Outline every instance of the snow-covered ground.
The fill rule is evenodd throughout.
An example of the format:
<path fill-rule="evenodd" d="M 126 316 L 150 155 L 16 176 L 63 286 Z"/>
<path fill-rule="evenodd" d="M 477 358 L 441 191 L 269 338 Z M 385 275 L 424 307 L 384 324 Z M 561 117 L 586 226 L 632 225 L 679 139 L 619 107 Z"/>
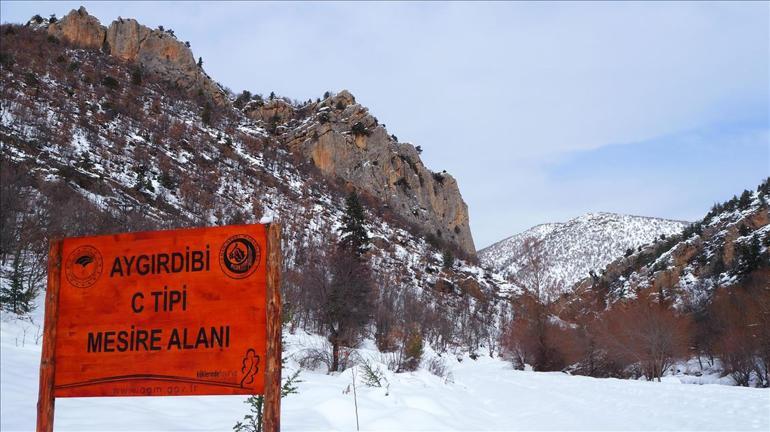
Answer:
<path fill-rule="evenodd" d="M 389 388 L 371 388 L 361 383 L 362 371 L 357 367 L 360 430 L 764 430 L 770 430 L 770 390 L 719 385 L 699 385 L 683 384 L 673 377 L 662 383 L 570 376 L 560 373 L 538 373 L 512 370 L 508 363 L 485 356 L 475 360 L 444 355 L 454 380 L 443 379 L 422 369 L 412 373 L 395 374 L 386 372 Z M 135 397 L 131 398 L 97 398 L 57 399 L 55 425 L 56 431 L 126 431 L 229 430 L 248 410 L 241 397 Z M 36 341 L 37 325 L 30 322 L 13 319 L 11 315 L 3 313 L 1 326 L 0 429 L 4 431 L 34 431 L 40 346 Z M 352 386 L 352 368 L 338 375 L 328 375 L 320 371 L 302 371 L 299 393 L 283 399 L 282 424 L 284 430 L 355 430 L 356 424 Z M 320 337 L 286 334 L 287 351 L 297 357 L 306 346 L 319 344 Z M 382 358 L 374 349 L 361 349 L 361 357 L 376 361 Z M 35 323 L 41 323 L 40 311 L 33 316 Z M 294 360 L 287 363 L 290 369 L 297 368 Z"/>

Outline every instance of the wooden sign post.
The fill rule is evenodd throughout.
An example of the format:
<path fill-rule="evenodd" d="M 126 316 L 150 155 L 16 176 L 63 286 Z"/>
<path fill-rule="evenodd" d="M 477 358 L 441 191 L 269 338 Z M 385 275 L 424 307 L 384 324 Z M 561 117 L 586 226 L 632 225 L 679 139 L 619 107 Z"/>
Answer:
<path fill-rule="evenodd" d="M 280 430 L 280 401 L 281 371 L 280 226 L 276 224 L 230 226 L 64 239 L 51 241 L 40 376 L 37 425 L 37 432 L 53 431 L 55 397 L 130 396 L 241 395 L 265 394 L 264 427 L 269 432 Z"/>

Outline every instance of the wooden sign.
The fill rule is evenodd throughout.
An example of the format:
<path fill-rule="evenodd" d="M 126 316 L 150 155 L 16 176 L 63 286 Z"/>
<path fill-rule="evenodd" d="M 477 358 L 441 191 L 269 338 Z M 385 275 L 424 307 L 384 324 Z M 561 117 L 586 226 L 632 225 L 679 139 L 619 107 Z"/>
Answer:
<path fill-rule="evenodd" d="M 230 226 L 64 239 L 51 243 L 38 409 L 38 431 L 52 430 L 54 397 L 230 395 L 266 394 L 265 430 L 277 430 L 280 398 L 280 226 L 272 224 Z"/>

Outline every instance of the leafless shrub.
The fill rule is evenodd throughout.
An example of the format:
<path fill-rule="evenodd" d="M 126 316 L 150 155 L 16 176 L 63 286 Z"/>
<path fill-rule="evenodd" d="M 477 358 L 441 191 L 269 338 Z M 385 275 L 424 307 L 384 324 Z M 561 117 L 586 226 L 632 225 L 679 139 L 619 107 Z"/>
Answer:
<path fill-rule="evenodd" d="M 446 378 L 449 374 L 449 370 L 447 365 L 444 359 L 440 357 L 434 357 L 427 361 L 427 370 L 432 374 L 438 377 L 442 378 Z"/>
<path fill-rule="evenodd" d="M 326 341 L 319 347 L 313 347 L 307 348 L 298 353 L 298 357 L 297 360 L 301 368 L 305 369 L 314 370 L 319 369 L 322 365 L 326 367 L 327 370 L 330 370 L 333 362 L 332 355 L 332 349 L 331 344 L 327 341 Z"/>
<path fill-rule="evenodd" d="M 384 353 L 380 353 L 379 358 L 379 362 L 386 365 L 387 369 L 393 372 L 398 372 L 401 362 L 401 357 L 400 352 L 386 352 Z"/>

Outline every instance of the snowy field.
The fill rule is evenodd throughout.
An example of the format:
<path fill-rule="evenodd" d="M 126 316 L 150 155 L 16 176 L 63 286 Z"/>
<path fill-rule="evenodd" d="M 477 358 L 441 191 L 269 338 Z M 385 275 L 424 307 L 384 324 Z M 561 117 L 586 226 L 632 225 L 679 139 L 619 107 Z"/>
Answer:
<path fill-rule="evenodd" d="M 542 373 L 515 371 L 504 361 L 482 357 L 475 361 L 467 357 L 459 361 L 453 356 L 444 356 L 453 376 L 453 382 L 437 377 L 424 370 L 401 374 L 386 373 L 390 388 L 365 387 L 360 380 L 357 387 L 360 430 L 692 430 L 770 430 L 770 390 L 727 386 L 682 384 L 672 377 L 662 383 L 570 376 L 560 373 Z M 97 398 L 57 399 L 55 431 L 228 431 L 248 411 L 242 397 L 136 397 L 132 398 Z M 36 342 L 37 326 L 27 321 L 15 320 L 3 312 L 2 319 L 1 359 L 0 430 L 5 431 L 34 431 L 40 349 L 40 342 Z M 352 380 L 351 369 L 333 377 L 320 371 L 302 371 L 299 393 L 283 399 L 282 430 L 356 430 L 353 391 L 348 391 Z M 287 352 L 299 353 L 304 346 L 320 343 L 319 337 L 287 335 Z M 362 358 L 380 359 L 376 351 L 363 349 Z M 40 312 L 35 312 L 35 322 L 40 323 Z M 288 368 L 295 369 L 296 363 L 291 361 Z"/>

